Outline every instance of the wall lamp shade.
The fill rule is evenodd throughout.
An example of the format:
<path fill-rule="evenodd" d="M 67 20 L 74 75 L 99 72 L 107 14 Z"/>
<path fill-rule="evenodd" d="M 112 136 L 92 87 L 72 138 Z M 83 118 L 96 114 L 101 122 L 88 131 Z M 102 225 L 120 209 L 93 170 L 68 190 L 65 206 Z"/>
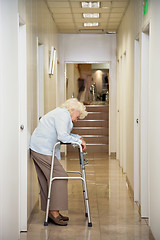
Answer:
<path fill-rule="evenodd" d="M 49 59 L 49 73 L 48 71 L 49 75 L 53 75 L 54 73 L 55 60 L 56 54 L 56 50 L 53 45 L 52 47 L 51 45 L 51 49 Z"/>

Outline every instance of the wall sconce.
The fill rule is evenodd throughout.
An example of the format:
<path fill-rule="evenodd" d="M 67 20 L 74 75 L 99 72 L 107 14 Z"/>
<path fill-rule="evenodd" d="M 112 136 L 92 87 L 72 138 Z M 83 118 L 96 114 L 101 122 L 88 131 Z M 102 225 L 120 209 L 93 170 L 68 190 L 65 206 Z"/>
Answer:
<path fill-rule="evenodd" d="M 49 72 L 48 72 L 50 76 L 54 74 L 54 70 L 55 60 L 56 54 L 56 50 L 53 45 L 51 48 L 50 54 L 48 55 L 50 55 L 49 60 Z"/>

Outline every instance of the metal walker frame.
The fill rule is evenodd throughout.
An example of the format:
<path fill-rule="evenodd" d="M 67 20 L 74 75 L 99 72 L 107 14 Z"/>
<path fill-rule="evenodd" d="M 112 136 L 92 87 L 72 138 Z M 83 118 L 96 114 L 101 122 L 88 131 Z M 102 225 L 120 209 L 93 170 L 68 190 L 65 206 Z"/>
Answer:
<path fill-rule="evenodd" d="M 85 216 L 88 217 L 88 227 L 92 227 L 91 216 L 90 218 L 89 202 L 88 197 L 86 180 L 85 171 L 85 166 L 87 163 L 84 159 L 83 157 L 84 155 L 81 144 L 77 143 L 78 142 L 68 143 L 63 143 L 59 141 L 59 142 L 56 143 L 53 148 L 53 152 L 51 164 L 50 180 L 49 185 L 48 197 L 47 202 L 46 213 L 45 217 L 44 226 L 48 226 L 48 217 L 49 211 L 50 197 L 51 191 L 52 181 L 63 179 L 61 180 L 67 179 L 78 180 L 82 180 L 83 191 L 85 206 Z M 53 177 L 53 168 L 54 164 L 55 150 L 58 145 L 62 145 L 63 144 L 70 144 L 74 147 L 78 146 L 79 154 L 80 165 L 81 171 L 65 171 L 68 173 L 77 173 L 81 175 L 80 177 Z"/>

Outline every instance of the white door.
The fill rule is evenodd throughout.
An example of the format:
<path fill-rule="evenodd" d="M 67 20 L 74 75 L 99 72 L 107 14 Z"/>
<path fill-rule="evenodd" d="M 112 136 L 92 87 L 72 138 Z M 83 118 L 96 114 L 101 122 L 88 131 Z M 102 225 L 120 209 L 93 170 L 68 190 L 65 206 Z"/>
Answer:
<path fill-rule="evenodd" d="M 19 162 L 20 166 L 19 173 L 19 184 L 20 192 L 19 190 L 20 208 L 20 231 L 27 231 L 27 148 L 28 150 L 27 141 L 27 86 L 26 65 L 26 25 L 23 25 L 20 21 L 19 24 L 18 49 L 18 53 L 19 81 Z"/>
<path fill-rule="evenodd" d="M 122 117 L 122 163 L 123 173 L 126 173 L 126 166 L 127 144 L 126 131 L 127 133 L 127 124 L 126 107 L 126 102 L 127 86 L 127 76 L 126 59 L 126 53 L 125 51 L 122 57 L 122 74 L 121 79 L 122 95 L 122 111 L 121 109 Z"/>
<path fill-rule="evenodd" d="M 141 186 L 140 190 L 141 194 L 141 217 L 148 217 L 148 196 L 149 192 L 148 181 L 148 101 L 148 97 L 149 90 L 148 92 L 149 82 L 149 29 L 148 32 L 142 32 L 142 39 L 141 60 L 141 109 L 140 113 L 141 117 L 140 126 L 140 137 L 141 141 L 140 144 L 141 148 L 140 152 L 141 163 L 140 167 L 141 181 Z"/>
<path fill-rule="evenodd" d="M 40 44 L 37 37 L 37 125 L 39 121 L 39 120 L 44 114 L 44 45 Z"/>
<path fill-rule="evenodd" d="M 140 183 L 139 178 L 140 173 L 139 170 L 139 93 L 140 75 L 140 51 L 139 40 L 135 40 L 134 47 L 134 201 L 140 202 L 139 201 L 139 187 Z"/>
<path fill-rule="evenodd" d="M 116 142 L 117 144 L 116 157 L 119 161 L 120 157 L 120 115 L 119 111 L 120 107 L 120 75 L 119 77 L 120 71 L 120 63 L 118 59 L 117 68 L 117 140 Z"/>
<path fill-rule="evenodd" d="M 120 57 L 119 68 L 119 124 L 120 130 L 119 135 L 120 133 L 119 141 L 120 145 L 119 143 L 119 151 L 120 149 L 119 153 L 120 167 L 124 168 L 123 167 L 123 86 L 122 82 L 123 84 L 122 77 L 122 56 Z"/>

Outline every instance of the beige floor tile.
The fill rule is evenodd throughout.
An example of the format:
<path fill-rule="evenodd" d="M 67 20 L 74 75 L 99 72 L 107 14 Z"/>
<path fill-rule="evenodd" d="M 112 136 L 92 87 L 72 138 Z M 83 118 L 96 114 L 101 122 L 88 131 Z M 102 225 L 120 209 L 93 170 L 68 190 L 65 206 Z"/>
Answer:
<path fill-rule="evenodd" d="M 148 240 L 148 239 L 152 240 L 154 239 L 150 232 L 150 231 L 147 225 L 110 225 L 107 226 L 101 225 L 101 240 L 106 240 L 106 236 L 107 236 L 107 240 L 137 240 L 139 239 L 144 240 Z"/>
<path fill-rule="evenodd" d="M 46 227 L 43 226 L 45 214 L 38 209 L 33 215 L 27 233 L 21 233 L 21 240 L 97 240 L 154 240 L 146 220 L 140 218 L 137 205 L 134 203 L 126 184 L 126 175 L 122 173 L 122 170 L 119 166 L 119 162 L 115 159 L 111 158 L 105 153 L 89 153 L 86 157 L 89 163 L 86 167 L 86 174 L 88 193 L 90 208 L 91 218 L 93 226 L 88 228 L 88 220 L 85 216 L 85 208 L 83 194 L 82 182 L 78 180 L 69 181 L 68 186 L 68 190 L 69 210 L 61 213 L 65 215 L 69 215 L 69 219 L 68 226 L 62 227 L 52 224 L 50 224 Z M 80 170 L 78 154 L 73 152 L 74 153 L 69 153 L 68 157 L 63 157 L 63 166 L 67 166 L 67 170 Z"/>
<path fill-rule="evenodd" d="M 48 240 L 49 238 L 50 231 L 49 229 L 41 230 L 39 229 L 41 228 L 38 228 L 33 231 L 28 230 L 28 232 L 26 233 L 21 233 L 20 235 L 20 239 L 23 240 Z"/>
<path fill-rule="evenodd" d="M 92 228 L 89 229 L 87 224 L 87 222 L 85 226 L 78 225 L 68 225 L 67 227 L 59 229 L 59 231 L 51 231 L 49 236 L 49 240 L 67 240 L 71 239 L 78 240 L 90 240 L 88 239 L 96 240 L 100 239 L 100 231 L 96 229 L 95 230 Z"/>

